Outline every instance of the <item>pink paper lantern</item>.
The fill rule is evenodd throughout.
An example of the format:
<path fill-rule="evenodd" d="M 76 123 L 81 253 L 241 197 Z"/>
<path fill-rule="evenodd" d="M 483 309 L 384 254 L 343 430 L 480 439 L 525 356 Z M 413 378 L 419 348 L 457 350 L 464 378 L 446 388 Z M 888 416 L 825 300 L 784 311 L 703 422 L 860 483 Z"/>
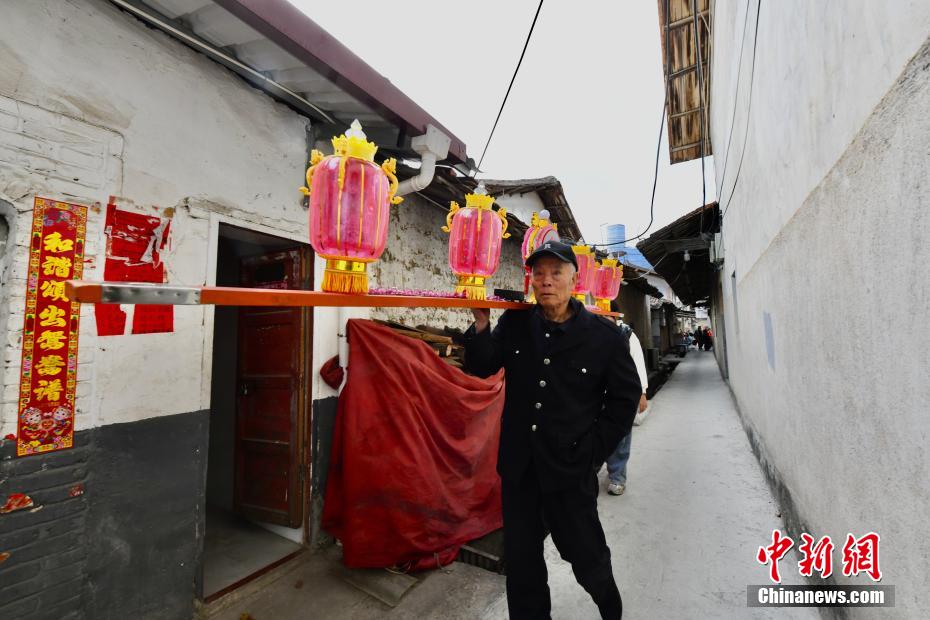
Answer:
<path fill-rule="evenodd" d="M 575 253 L 578 264 L 577 281 L 573 293 L 576 299 L 585 303 L 587 293 L 592 291 L 594 287 L 598 268 L 594 254 L 594 250 L 590 247 L 585 245 L 575 245 L 571 247 Z"/>
<path fill-rule="evenodd" d="M 610 312 L 610 302 L 618 296 L 622 284 L 623 276 L 623 269 L 622 265 L 618 265 L 617 259 L 604 259 L 600 264 L 597 270 L 593 292 L 596 300 L 596 306 L 603 311 Z"/>
<path fill-rule="evenodd" d="M 548 241 L 559 241 L 560 237 L 557 228 L 557 224 L 551 223 L 549 219 L 550 215 L 546 209 L 539 212 L 533 212 L 530 226 L 526 230 L 521 248 L 521 252 L 524 264 L 528 257 L 536 250 Z M 530 282 L 531 268 L 524 267 L 525 274 L 524 291 L 524 295 L 531 297 L 529 282 Z"/>
<path fill-rule="evenodd" d="M 300 189 L 310 197 L 309 214 L 310 242 L 317 254 L 327 261 L 321 287 L 323 291 L 361 294 L 368 293 L 367 264 L 378 259 L 385 249 L 391 205 L 400 203 L 403 199 L 395 196 L 398 183 L 395 174 L 396 161 L 388 158 L 380 167 L 373 160 L 378 145 L 367 141 L 358 121 L 354 121 L 350 129 L 345 135 L 333 138 L 334 155 L 325 157 L 317 150 L 312 151 L 311 164 L 306 175 L 308 186 Z"/>
<path fill-rule="evenodd" d="M 487 279 L 495 273 L 499 265 L 502 240 L 511 237 L 507 230 L 506 209 L 502 208 L 495 212 L 491 208 L 495 199 L 484 192 L 483 186 L 479 185 L 475 193 L 466 195 L 466 208 L 461 208 L 456 202 L 452 202 L 446 225 L 441 229 L 450 234 L 449 243 L 449 264 L 458 281 L 455 292 L 471 299 L 487 299 L 485 284 Z"/>

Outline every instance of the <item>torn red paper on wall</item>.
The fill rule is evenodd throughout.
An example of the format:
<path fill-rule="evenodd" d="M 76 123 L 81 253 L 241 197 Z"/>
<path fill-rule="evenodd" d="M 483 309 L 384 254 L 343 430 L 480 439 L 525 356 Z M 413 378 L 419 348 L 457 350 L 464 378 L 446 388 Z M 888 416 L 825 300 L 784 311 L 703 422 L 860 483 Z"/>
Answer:
<path fill-rule="evenodd" d="M 106 258 L 104 268 L 104 280 L 114 282 L 164 283 L 166 279 L 162 255 L 167 247 L 170 229 L 170 219 L 118 209 L 115 204 L 108 204 L 105 223 L 106 245 Z M 133 313 L 132 334 L 173 332 L 173 307 L 167 306 L 136 305 Z M 106 304 L 95 304 L 95 312 L 99 336 L 125 335 L 127 315 L 118 305 Z"/>
<path fill-rule="evenodd" d="M 106 260 L 104 270 L 105 281 L 165 283 L 164 265 L 161 260 L 161 254 L 167 246 L 170 219 L 141 214 L 118 209 L 114 204 L 108 204 L 105 227 L 106 240 Z"/>

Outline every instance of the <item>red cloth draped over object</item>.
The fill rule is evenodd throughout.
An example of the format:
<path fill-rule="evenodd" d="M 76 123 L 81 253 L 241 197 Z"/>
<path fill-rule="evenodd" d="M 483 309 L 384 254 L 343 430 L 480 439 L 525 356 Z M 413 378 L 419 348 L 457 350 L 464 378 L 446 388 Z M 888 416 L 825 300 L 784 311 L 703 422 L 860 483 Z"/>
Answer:
<path fill-rule="evenodd" d="M 452 562 L 462 544 L 502 527 L 499 477 L 496 472 L 497 452 L 504 399 L 503 372 L 486 380 L 471 376 L 443 362 L 428 345 L 366 320 L 349 320 L 348 329 L 350 352 L 347 383 L 340 396 L 322 519 L 324 528 L 343 542 L 344 562 L 348 567 L 380 567 L 403 566 L 412 570 L 423 570 Z"/>

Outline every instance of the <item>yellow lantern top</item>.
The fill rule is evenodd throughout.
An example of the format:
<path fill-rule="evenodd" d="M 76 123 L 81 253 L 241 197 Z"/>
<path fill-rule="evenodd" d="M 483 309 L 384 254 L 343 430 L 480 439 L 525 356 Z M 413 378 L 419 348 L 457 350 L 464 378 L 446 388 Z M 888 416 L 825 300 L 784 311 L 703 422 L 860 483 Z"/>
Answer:
<path fill-rule="evenodd" d="M 572 248 L 575 254 L 580 255 L 590 255 L 593 253 L 593 249 L 587 245 L 573 245 Z"/>
<path fill-rule="evenodd" d="M 533 211 L 530 228 L 540 228 L 546 226 L 552 226 L 554 230 L 558 231 L 558 225 L 550 222 L 548 210 L 544 210 L 540 213 Z"/>
<path fill-rule="evenodd" d="M 601 262 L 601 266 L 613 268 L 617 267 L 618 259 L 605 258 Z"/>
<path fill-rule="evenodd" d="M 466 208 L 476 208 L 490 210 L 494 202 L 494 197 L 489 195 L 484 187 L 483 183 L 479 183 L 474 192 L 465 196 L 466 200 Z"/>
<path fill-rule="evenodd" d="M 352 122 L 349 130 L 345 134 L 332 138 L 332 144 L 334 149 L 335 155 L 352 157 L 369 161 L 373 161 L 375 155 L 378 147 L 375 143 L 367 141 L 367 136 L 363 131 L 361 125 L 357 119 Z"/>

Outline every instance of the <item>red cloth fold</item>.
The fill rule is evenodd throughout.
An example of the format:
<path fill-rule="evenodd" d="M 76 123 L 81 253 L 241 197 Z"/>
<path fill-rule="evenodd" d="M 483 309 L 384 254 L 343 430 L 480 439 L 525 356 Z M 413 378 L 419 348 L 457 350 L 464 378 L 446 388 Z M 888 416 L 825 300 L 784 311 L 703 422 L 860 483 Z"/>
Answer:
<path fill-rule="evenodd" d="M 324 528 L 342 541 L 345 565 L 352 567 L 385 567 L 401 565 L 417 570 L 451 562 L 460 545 L 502 527 L 500 481 L 495 469 L 504 398 L 503 372 L 486 380 L 471 376 L 443 362 L 429 346 L 370 321 L 350 320 L 348 326 L 350 349 L 348 379 L 339 401 L 322 519 Z"/>
<path fill-rule="evenodd" d="M 328 385 L 334 390 L 338 390 L 342 383 L 344 376 L 344 369 L 339 364 L 338 355 L 331 358 L 321 366 L 320 374 L 324 381 Z"/>

